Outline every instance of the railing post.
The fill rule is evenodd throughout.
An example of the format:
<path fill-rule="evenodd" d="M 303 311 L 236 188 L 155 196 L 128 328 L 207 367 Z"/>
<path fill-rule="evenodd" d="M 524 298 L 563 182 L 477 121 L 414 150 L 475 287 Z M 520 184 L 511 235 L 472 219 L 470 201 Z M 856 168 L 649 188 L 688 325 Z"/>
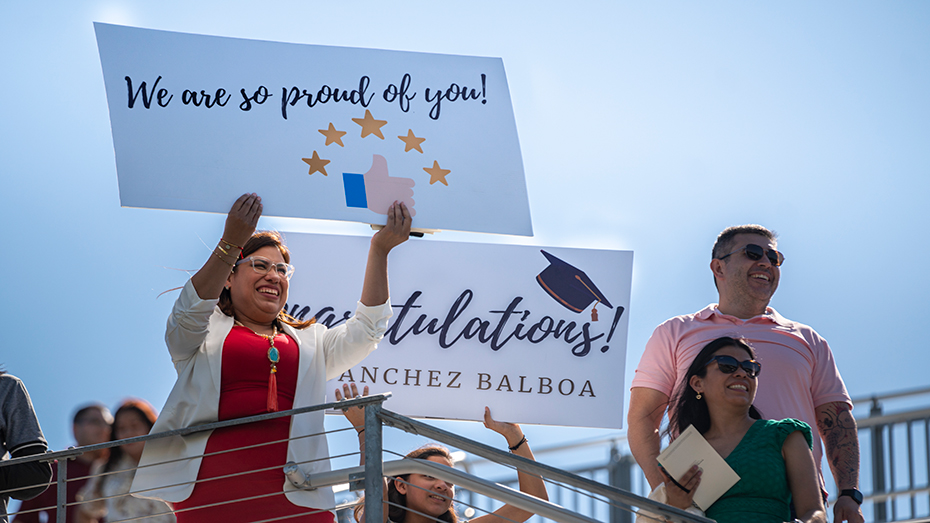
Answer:
<path fill-rule="evenodd" d="M 914 468 L 915 468 L 913 460 L 914 455 L 913 436 L 912 432 L 913 420 L 905 422 L 908 461 L 908 490 L 915 488 Z M 913 518 L 916 511 L 916 494 L 910 494 L 910 517 Z"/>
<path fill-rule="evenodd" d="M 930 476 L 930 417 L 928 417 L 923 420 L 924 422 L 924 440 L 926 447 L 924 453 L 926 460 L 926 471 L 928 476 Z M 930 502 L 930 492 L 928 492 L 928 502 Z"/>
<path fill-rule="evenodd" d="M 616 445 L 612 445 L 610 452 L 610 461 L 608 465 L 608 474 L 610 486 L 622 489 L 628 492 L 632 492 L 632 468 L 635 461 L 631 455 L 622 455 Z M 610 523 L 632 523 L 632 515 L 631 511 L 611 504 L 610 511 Z"/>
<path fill-rule="evenodd" d="M 886 493 L 884 462 L 884 425 L 876 425 L 871 428 L 873 492 L 873 494 L 882 494 Z M 874 503 L 874 522 L 883 522 L 887 520 L 886 511 L 887 500 Z M 873 398 L 870 413 L 870 417 L 880 416 L 882 413 L 882 408 L 877 398 Z"/>
<path fill-rule="evenodd" d="M 369 523 L 383 523 L 383 493 L 384 485 L 382 477 L 383 473 L 382 438 L 381 403 L 375 403 L 365 407 L 365 476 L 364 480 L 365 494 L 365 520 Z"/>
<path fill-rule="evenodd" d="M 68 458 L 62 458 L 57 461 L 57 470 L 56 493 L 57 497 L 56 504 L 56 523 L 66 523 L 67 485 L 67 468 Z"/>

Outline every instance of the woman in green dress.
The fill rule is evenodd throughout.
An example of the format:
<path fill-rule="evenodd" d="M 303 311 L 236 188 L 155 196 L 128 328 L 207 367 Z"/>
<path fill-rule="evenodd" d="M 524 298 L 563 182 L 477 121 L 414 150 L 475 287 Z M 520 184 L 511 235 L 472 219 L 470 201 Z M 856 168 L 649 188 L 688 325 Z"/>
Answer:
<path fill-rule="evenodd" d="M 667 432 L 676 435 L 692 424 L 739 475 L 741 479 L 706 510 L 706 516 L 722 523 L 751 521 L 759 523 L 792 521 L 792 504 L 797 521 L 808 523 L 827 523 L 820 486 L 811 449 L 811 428 L 805 423 L 794 419 L 764 420 L 753 405 L 761 364 L 756 361 L 753 349 L 742 340 L 725 337 L 710 342 L 695 359 L 681 384 Z M 684 509 L 691 506 L 694 491 L 701 481 L 701 470 L 695 466 L 676 481 L 670 477 L 666 489 L 668 504 Z"/>

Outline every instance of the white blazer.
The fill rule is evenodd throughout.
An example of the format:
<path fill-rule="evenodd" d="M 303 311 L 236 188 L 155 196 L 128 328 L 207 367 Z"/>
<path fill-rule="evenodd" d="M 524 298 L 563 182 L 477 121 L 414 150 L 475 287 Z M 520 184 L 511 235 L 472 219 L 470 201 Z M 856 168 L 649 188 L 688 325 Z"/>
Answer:
<path fill-rule="evenodd" d="M 152 434 L 217 421 L 221 379 L 222 346 L 235 321 L 216 307 L 218 300 L 201 300 L 189 280 L 177 300 L 167 323 L 166 341 L 178 378 L 152 430 Z M 324 403 L 326 381 L 337 377 L 361 361 L 376 348 L 386 329 L 392 310 L 389 301 L 380 306 L 368 307 L 358 303 L 356 314 L 343 324 L 331 329 L 317 323 L 301 331 L 285 325 L 284 329 L 299 345 L 299 371 L 294 401 L 294 409 Z M 131 490 L 138 495 L 173 502 L 184 501 L 192 493 L 208 438 L 212 430 L 183 437 L 178 436 L 147 441 Z M 286 460 L 296 462 L 307 475 L 331 470 L 322 410 L 292 417 Z M 282 487 L 289 501 L 299 506 L 330 509 L 336 504 L 331 488 L 308 491 L 297 490 L 284 480 Z"/>

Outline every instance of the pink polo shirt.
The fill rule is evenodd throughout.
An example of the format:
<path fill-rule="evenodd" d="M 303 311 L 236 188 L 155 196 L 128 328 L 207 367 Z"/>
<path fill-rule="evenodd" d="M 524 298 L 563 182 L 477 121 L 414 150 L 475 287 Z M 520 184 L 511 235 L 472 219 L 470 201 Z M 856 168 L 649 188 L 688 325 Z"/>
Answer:
<path fill-rule="evenodd" d="M 784 318 L 769 306 L 765 314 L 745 320 L 720 313 L 714 303 L 696 313 L 672 318 L 659 325 L 647 343 L 632 383 L 632 387 L 646 387 L 663 393 L 671 398 L 675 396 L 679 382 L 686 374 L 693 360 L 705 345 L 717 338 L 726 336 L 746 339 L 755 350 L 762 367 L 754 404 L 766 419 L 796 418 L 805 422 L 817 433 L 816 407 L 830 402 L 851 402 L 827 342 L 808 326 Z M 823 452 L 820 438 L 814 438 L 814 456 L 819 470 Z"/>

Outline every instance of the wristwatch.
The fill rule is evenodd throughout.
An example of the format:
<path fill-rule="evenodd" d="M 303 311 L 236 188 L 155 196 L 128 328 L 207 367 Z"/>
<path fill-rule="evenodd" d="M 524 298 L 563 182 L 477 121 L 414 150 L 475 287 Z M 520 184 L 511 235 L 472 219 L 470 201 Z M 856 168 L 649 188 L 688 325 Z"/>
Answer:
<path fill-rule="evenodd" d="M 857 489 L 853 488 L 854 489 L 842 489 L 838 496 L 847 496 L 852 498 L 857 504 L 861 505 L 863 501 L 863 496 L 861 492 Z"/>

